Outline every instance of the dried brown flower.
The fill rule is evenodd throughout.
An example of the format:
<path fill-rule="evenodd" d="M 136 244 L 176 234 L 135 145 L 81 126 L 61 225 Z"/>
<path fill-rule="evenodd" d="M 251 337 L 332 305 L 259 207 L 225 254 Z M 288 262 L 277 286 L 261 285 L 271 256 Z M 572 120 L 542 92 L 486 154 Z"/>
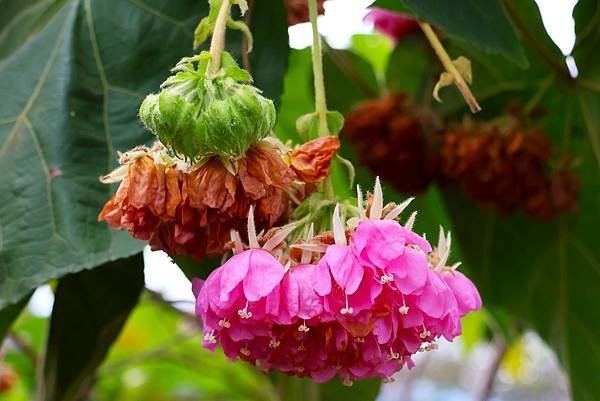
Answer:
<path fill-rule="evenodd" d="M 114 228 L 126 228 L 135 238 L 148 240 L 153 249 L 165 251 L 170 254 L 189 254 L 201 260 L 205 255 L 216 256 L 222 254 L 230 238 L 230 231 L 234 229 L 243 232 L 250 206 L 255 206 L 255 221 L 259 229 L 267 229 L 278 223 L 287 212 L 289 200 L 284 190 L 293 184 L 295 173 L 285 164 L 279 151 L 265 145 L 257 145 L 249 150 L 237 163 L 237 174 L 230 172 L 218 157 L 211 158 L 197 168 L 181 169 L 173 162 L 166 162 L 162 150 L 144 152 L 124 159 L 128 163 L 117 192 L 105 205 L 97 219 L 105 221 Z"/>
<path fill-rule="evenodd" d="M 337 136 L 327 136 L 307 142 L 290 152 L 290 166 L 301 180 L 307 183 L 316 184 L 324 180 L 329 174 L 331 160 L 340 148 L 340 142 Z"/>
<path fill-rule="evenodd" d="M 431 171 L 428 154 L 428 146 L 421 122 L 414 112 L 407 107 L 406 95 L 401 94 L 363 102 L 353 111 L 345 116 L 345 124 L 342 134 L 352 142 L 357 150 L 359 162 L 366 166 L 403 194 L 417 194 L 424 191 L 431 180 Z"/>

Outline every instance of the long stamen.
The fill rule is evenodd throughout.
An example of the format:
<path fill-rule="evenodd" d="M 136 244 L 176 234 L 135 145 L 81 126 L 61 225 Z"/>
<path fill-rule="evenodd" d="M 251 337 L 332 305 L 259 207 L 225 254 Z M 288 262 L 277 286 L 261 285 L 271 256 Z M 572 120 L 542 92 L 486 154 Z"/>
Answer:
<path fill-rule="evenodd" d="M 249 301 L 246 301 L 246 304 L 244 308 L 238 310 L 238 315 L 243 319 L 248 319 L 252 317 L 252 312 L 250 312 L 248 311 Z"/>
<path fill-rule="evenodd" d="M 398 310 L 400 314 L 404 315 L 408 314 L 409 310 L 409 307 L 406 305 L 404 295 L 401 293 L 402 300 L 403 304 Z"/>
<path fill-rule="evenodd" d="M 348 300 L 348 296 L 349 295 L 345 294 L 345 308 L 341 308 L 340 313 L 343 315 L 352 314 L 353 312 L 353 308 L 349 306 Z"/>
<path fill-rule="evenodd" d="M 203 339 L 207 342 L 212 344 L 216 344 L 216 338 L 214 335 L 214 329 L 204 335 Z"/>
<path fill-rule="evenodd" d="M 218 323 L 220 327 L 227 329 L 231 327 L 231 323 L 226 319 L 220 319 Z"/>
<path fill-rule="evenodd" d="M 431 332 L 427 330 L 424 324 L 422 326 L 424 331 L 419 334 L 420 338 L 425 339 L 431 336 Z"/>
<path fill-rule="evenodd" d="M 388 360 L 396 360 L 400 358 L 400 354 L 395 352 L 394 352 L 392 347 L 390 347 L 390 353 L 387 357 Z"/>
<path fill-rule="evenodd" d="M 303 324 L 302 324 L 298 327 L 298 331 L 301 332 L 308 333 L 309 330 L 310 332 L 310 328 L 306 325 L 306 321 L 304 319 Z"/>

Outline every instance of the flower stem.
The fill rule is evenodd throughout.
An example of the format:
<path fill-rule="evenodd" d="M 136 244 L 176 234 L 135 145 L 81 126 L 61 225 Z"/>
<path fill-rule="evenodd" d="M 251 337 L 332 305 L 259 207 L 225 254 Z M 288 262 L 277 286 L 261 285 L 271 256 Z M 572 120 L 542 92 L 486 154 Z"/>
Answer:
<path fill-rule="evenodd" d="M 221 64 L 221 57 L 224 50 L 226 31 L 226 25 L 230 15 L 231 5 L 230 0 L 222 0 L 222 1 L 216 21 L 211 40 L 210 51 L 211 58 L 209 71 L 214 74 L 219 71 Z"/>
<path fill-rule="evenodd" d="M 318 132 L 320 137 L 327 136 L 330 134 L 327 122 L 327 109 L 323 70 L 320 36 L 318 30 L 317 19 L 318 15 L 317 10 L 317 0 L 308 0 L 310 20 L 312 27 L 313 38 L 312 55 L 313 72 L 315 93 L 315 104 L 316 110 L 319 120 L 319 127 Z"/>
<path fill-rule="evenodd" d="M 431 26 L 425 22 L 419 22 L 421 28 L 444 67 L 448 73 L 452 74 L 455 84 L 470 108 L 473 114 L 482 110 L 464 79 L 453 63 Z"/>
<path fill-rule="evenodd" d="M 319 122 L 318 131 L 319 137 L 324 137 L 330 135 L 327 119 L 327 106 L 324 79 L 321 44 L 317 20 L 318 16 L 317 7 L 317 0 L 308 0 L 309 15 L 312 28 L 313 38 L 312 54 L 313 74 L 315 93 L 315 107 Z M 323 183 L 323 190 L 324 194 L 327 199 L 334 199 L 335 197 L 331 175 L 329 175 Z"/>

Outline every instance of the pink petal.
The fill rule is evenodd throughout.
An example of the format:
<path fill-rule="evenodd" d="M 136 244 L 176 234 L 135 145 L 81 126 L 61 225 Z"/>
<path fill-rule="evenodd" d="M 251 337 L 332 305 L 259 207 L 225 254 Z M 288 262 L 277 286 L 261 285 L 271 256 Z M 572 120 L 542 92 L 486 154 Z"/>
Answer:
<path fill-rule="evenodd" d="M 244 293 L 247 299 L 252 302 L 260 299 L 268 295 L 282 279 L 284 274 L 284 267 L 270 254 L 264 250 L 256 249 L 245 251 L 250 253 L 249 260 L 249 266 L 246 277 L 243 279 L 244 289 Z"/>
<path fill-rule="evenodd" d="M 398 290 L 404 294 L 411 294 L 416 290 L 423 287 L 427 280 L 428 264 L 426 255 L 419 251 L 411 248 L 406 248 L 404 255 L 396 259 L 387 267 L 386 272 L 394 274 L 394 284 Z"/>
<path fill-rule="evenodd" d="M 353 294 L 358 288 L 361 282 L 364 273 L 364 269 L 355 257 L 351 247 L 347 246 L 332 245 L 327 248 L 324 258 L 326 260 L 335 281 L 347 294 Z"/>
<path fill-rule="evenodd" d="M 332 292 L 332 287 L 330 270 L 324 257 L 318 263 L 315 268 L 312 279 L 313 288 L 319 295 L 324 296 Z"/>
<path fill-rule="evenodd" d="M 360 255 L 361 261 L 375 267 L 385 268 L 389 262 L 399 257 L 404 253 L 405 245 L 405 238 L 402 231 L 400 231 L 401 227 L 396 221 L 390 220 L 369 220 L 360 222 L 352 238 L 352 247 L 357 255 Z"/>
<path fill-rule="evenodd" d="M 465 276 L 459 272 L 456 271 L 452 272 L 444 272 L 441 277 L 448 286 L 456 299 L 460 316 L 463 316 L 472 311 L 480 310 L 482 303 L 481 298 L 475 285 Z"/>
<path fill-rule="evenodd" d="M 247 250 L 234 256 L 218 269 L 222 271 L 220 285 L 221 292 L 220 297 L 221 301 L 226 302 L 229 298 L 229 293 L 246 277 L 250 262 L 250 256 L 254 250 Z"/>

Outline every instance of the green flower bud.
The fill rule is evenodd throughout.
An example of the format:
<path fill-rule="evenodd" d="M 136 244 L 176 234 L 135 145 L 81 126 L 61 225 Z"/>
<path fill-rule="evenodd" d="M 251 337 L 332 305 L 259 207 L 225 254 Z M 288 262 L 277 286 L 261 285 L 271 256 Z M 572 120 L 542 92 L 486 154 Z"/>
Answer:
<path fill-rule="evenodd" d="M 275 109 L 272 101 L 262 96 L 259 89 L 243 82 L 251 81 L 250 75 L 238 66 L 228 53 L 223 53 L 222 67 L 217 74 L 207 76 L 207 69 L 210 56 L 206 51 L 192 58 L 184 58 L 172 71 L 177 73 L 170 77 L 162 84 L 160 93 L 147 95 L 140 108 L 139 114 L 142 121 L 161 141 L 176 153 L 193 160 L 214 156 L 235 157 L 242 155 L 251 146 L 270 134 L 275 122 Z"/>

